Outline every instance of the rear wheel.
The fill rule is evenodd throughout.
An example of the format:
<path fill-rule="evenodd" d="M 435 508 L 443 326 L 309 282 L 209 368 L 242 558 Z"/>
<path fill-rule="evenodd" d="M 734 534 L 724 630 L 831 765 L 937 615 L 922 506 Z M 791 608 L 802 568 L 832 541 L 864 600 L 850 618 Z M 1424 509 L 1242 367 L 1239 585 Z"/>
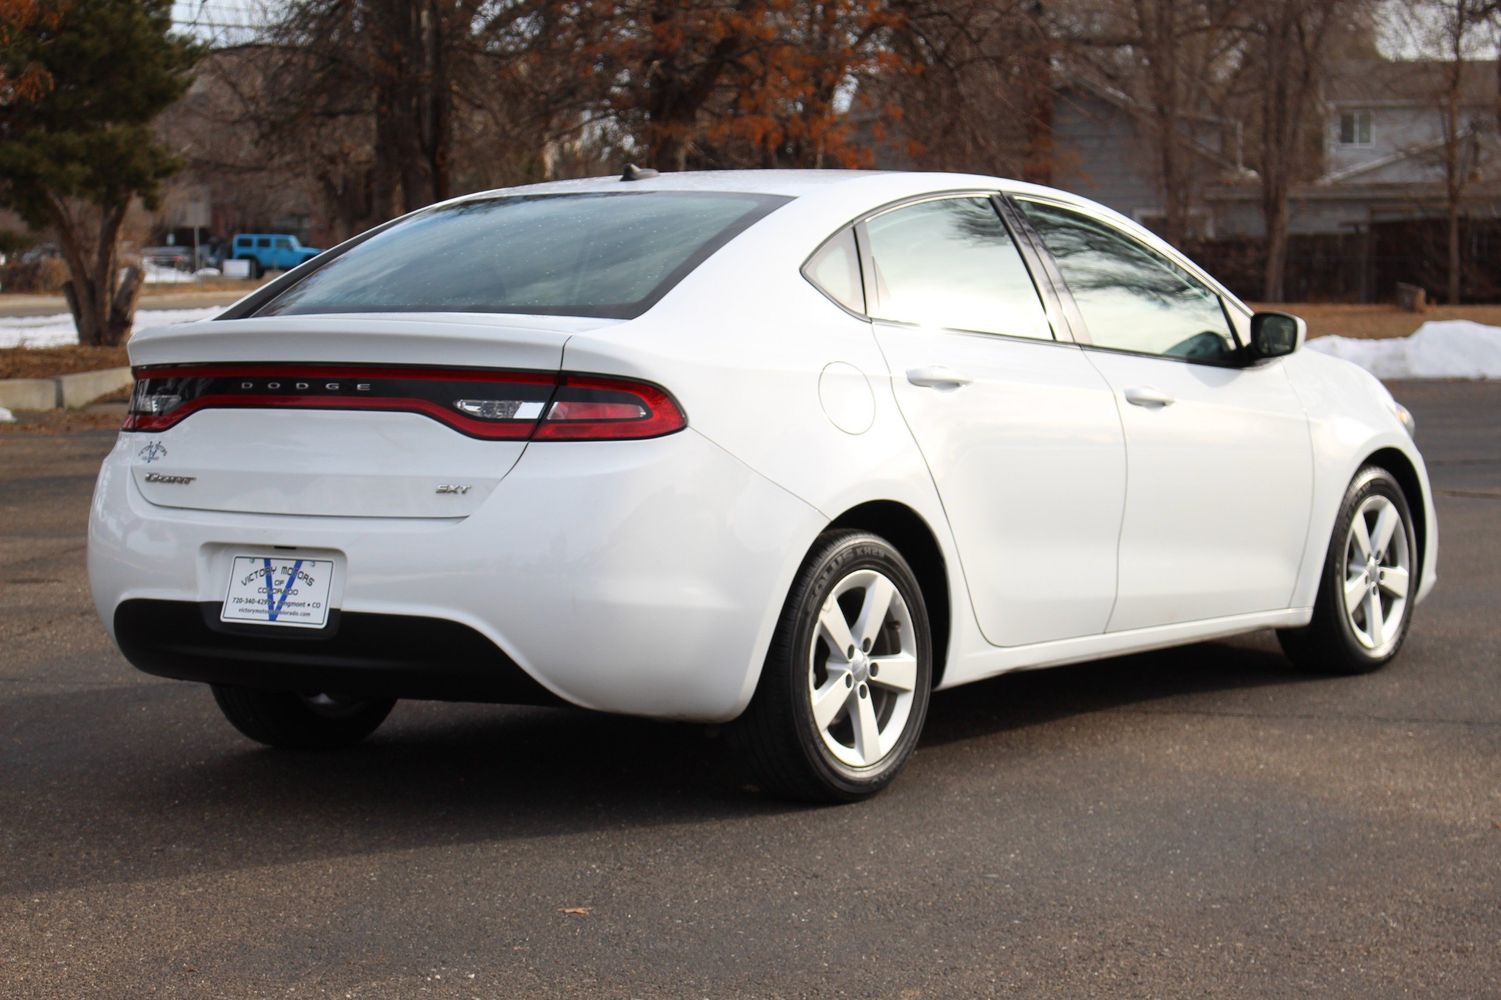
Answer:
<path fill-rule="evenodd" d="M 282 749 L 323 750 L 340 748 L 359 742 L 380 726 L 395 704 L 395 699 L 354 699 L 324 694 L 306 695 L 287 692 L 273 692 L 216 684 L 212 688 L 215 699 L 224 716 L 244 735 L 260 743 Z"/>
<path fill-rule="evenodd" d="M 933 656 L 928 618 L 919 585 L 901 554 L 881 537 L 857 531 L 837 531 L 824 534 L 802 566 L 787 600 L 753 702 L 729 734 L 759 783 L 768 792 L 807 801 L 848 802 L 871 796 L 889 784 L 909 758 L 919 738 L 929 700 Z"/>
<path fill-rule="evenodd" d="M 1351 482 L 1335 526 L 1309 627 L 1277 633 L 1285 652 L 1300 667 L 1320 672 L 1361 673 L 1379 668 L 1394 658 L 1406 636 L 1417 583 L 1418 551 L 1409 507 L 1399 484 L 1386 470 L 1369 465 Z"/>

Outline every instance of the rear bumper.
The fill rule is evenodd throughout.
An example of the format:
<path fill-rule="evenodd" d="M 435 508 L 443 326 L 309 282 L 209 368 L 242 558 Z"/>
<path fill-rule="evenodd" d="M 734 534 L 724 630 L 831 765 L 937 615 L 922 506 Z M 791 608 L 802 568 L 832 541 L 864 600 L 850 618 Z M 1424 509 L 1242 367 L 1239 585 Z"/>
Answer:
<path fill-rule="evenodd" d="M 327 630 L 305 633 L 252 625 L 229 625 L 219 621 L 219 604 L 135 599 L 120 603 L 114 614 L 114 636 L 128 660 L 146 673 L 169 678 L 280 691 L 328 692 L 365 697 L 396 697 L 547 705 L 562 703 L 517 666 L 499 648 L 471 628 L 441 619 L 354 613 L 333 615 Z"/>
<path fill-rule="evenodd" d="M 147 673 L 284 690 L 531 702 L 547 696 L 590 709 L 664 718 L 721 721 L 738 715 L 750 698 L 783 601 L 802 556 L 826 519 L 691 430 L 647 441 L 533 444 L 475 513 L 460 519 L 343 518 L 231 513 L 156 506 L 147 501 L 130 475 L 134 438 L 127 433 L 103 464 L 96 490 L 89 533 L 89 574 L 98 612 L 129 660 Z M 340 610 L 338 628 L 320 638 L 260 625 L 256 635 L 218 625 L 233 556 L 276 548 L 280 553 L 330 559 L 336 564 L 331 604 Z"/>

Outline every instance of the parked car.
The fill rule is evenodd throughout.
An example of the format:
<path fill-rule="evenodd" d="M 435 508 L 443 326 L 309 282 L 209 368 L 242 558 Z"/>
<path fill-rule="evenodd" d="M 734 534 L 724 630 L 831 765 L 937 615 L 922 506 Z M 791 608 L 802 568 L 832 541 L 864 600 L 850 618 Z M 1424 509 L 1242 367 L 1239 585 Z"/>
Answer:
<path fill-rule="evenodd" d="M 16 254 L 16 260 L 23 263 L 37 263 L 52 259 L 62 260 L 62 250 L 54 243 L 43 240 Z"/>
<path fill-rule="evenodd" d="M 1437 521 L 1410 414 L 1366 371 L 1302 347 L 1306 327 L 1289 314 L 1253 311 L 1176 250 L 1121 215 L 1059 190 L 979 175 L 751 171 L 560 182 L 475 195 L 419 211 L 257 291 L 215 320 L 138 332 L 128 344 L 138 379 L 125 429 L 100 471 L 89 536 L 89 569 L 98 612 L 127 658 L 146 673 L 209 683 L 227 719 L 252 739 L 280 747 L 342 747 L 374 731 L 399 697 L 532 702 L 722 724 L 764 788 L 798 798 L 847 801 L 876 793 L 896 775 L 920 737 L 930 692 L 1008 673 L 1275 628 L 1295 664 L 1336 674 L 1375 670 L 1398 653 L 1415 609 L 1436 583 Z"/>
<path fill-rule="evenodd" d="M 193 271 L 193 247 L 167 246 L 144 247 L 139 253 L 141 260 L 158 268 Z"/>
<path fill-rule="evenodd" d="M 320 254 L 322 250 L 302 245 L 296 236 L 288 234 L 237 234 L 233 239 L 229 256 L 234 259 L 251 261 L 252 276 L 257 278 L 267 271 L 292 269 Z"/>

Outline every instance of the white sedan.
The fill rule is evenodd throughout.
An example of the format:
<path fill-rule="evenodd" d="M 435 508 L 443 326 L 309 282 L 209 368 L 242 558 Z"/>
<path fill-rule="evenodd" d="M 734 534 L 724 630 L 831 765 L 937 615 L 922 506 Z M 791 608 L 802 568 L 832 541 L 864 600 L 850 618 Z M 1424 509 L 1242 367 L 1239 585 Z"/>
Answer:
<path fill-rule="evenodd" d="M 552 703 L 641 716 L 722 723 L 763 788 L 808 800 L 850 800 L 876 793 L 894 777 L 917 744 L 931 693 L 1004 673 L 1274 628 L 1294 662 L 1317 671 L 1360 673 L 1390 661 L 1435 578 L 1438 527 L 1410 416 L 1373 377 L 1347 363 L 1301 349 L 1305 326 L 1291 315 L 1253 312 L 1174 249 L 1119 214 L 1057 190 L 984 176 L 853 172 L 734 172 L 661 175 L 629 169 L 624 177 L 543 184 L 464 197 L 401 218 L 323 254 L 205 322 L 140 332 L 129 344 L 137 382 L 128 421 L 99 476 L 89 536 L 89 568 L 98 612 L 129 661 L 151 674 L 209 683 L 230 723 L 270 746 L 321 748 L 350 744 L 375 730 L 398 697 Z"/>

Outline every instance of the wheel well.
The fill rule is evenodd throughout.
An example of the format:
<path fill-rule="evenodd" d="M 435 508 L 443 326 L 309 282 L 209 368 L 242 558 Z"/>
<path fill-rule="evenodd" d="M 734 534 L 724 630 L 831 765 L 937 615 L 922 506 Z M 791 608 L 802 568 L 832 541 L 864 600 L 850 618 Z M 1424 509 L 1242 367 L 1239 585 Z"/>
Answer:
<path fill-rule="evenodd" d="M 946 664 L 951 628 L 951 603 L 945 563 L 937 541 L 924 519 L 908 507 L 892 501 L 873 501 L 854 507 L 833 521 L 828 528 L 856 528 L 880 535 L 893 545 L 908 562 L 922 590 L 930 621 L 934 651 L 934 685 L 941 683 Z"/>
<path fill-rule="evenodd" d="M 1385 448 L 1370 455 L 1364 464 L 1378 466 L 1392 475 L 1397 481 L 1407 499 L 1414 518 L 1413 525 L 1418 551 L 1416 579 L 1421 579 L 1426 552 L 1426 531 L 1427 527 L 1426 500 L 1418 474 L 1407 456 L 1395 448 Z"/>

